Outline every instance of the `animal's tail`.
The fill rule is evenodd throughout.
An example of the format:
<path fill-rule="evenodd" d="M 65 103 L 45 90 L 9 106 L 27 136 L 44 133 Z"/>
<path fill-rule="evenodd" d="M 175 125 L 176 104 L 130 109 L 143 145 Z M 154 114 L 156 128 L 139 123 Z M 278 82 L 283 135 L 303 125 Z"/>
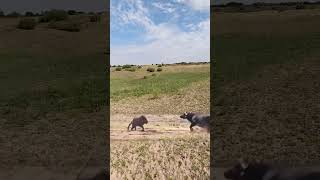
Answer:
<path fill-rule="evenodd" d="M 130 122 L 127 129 L 128 129 L 129 132 L 129 128 L 131 124 L 132 126 L 132 122 Z"/>

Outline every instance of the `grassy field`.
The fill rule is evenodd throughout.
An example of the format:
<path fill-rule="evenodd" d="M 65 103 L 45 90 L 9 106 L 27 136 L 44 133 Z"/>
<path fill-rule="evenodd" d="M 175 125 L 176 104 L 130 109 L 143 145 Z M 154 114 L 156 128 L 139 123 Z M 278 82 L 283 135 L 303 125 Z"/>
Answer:
<path fill-rule="evenodd" d="M 212 125 L 214 138 L 211 144 L 214 148 L 212 159 L 216 167 L 222 167 L 241 157 L 257 158 L 291 165 L 319 163 L 316 157 L 319 149 L 319 144 L 315 143 L 318 138 L 317 133 L 320 128 L 316 122 L 319 118 L 319 99 L 320 95 L 318 90 L 320 77 L 320 33 L 320 22 L 316 19 L 320 17 L 319 9 L 311 10 L 290 10 L 281 12 L 273 11 L 264 11 L 248 13 L 215 13 L 211 25 L 212 33 L 211 38 L 213 45 L 214 64 L 213 79 L 214 87 L 213 91 L 214 97 L 213 115 L 216 119 Z"/>
<path fill-rule="evenodd" d="M 24 30 L 16 28 L 20 18 L 8 18 L 2 17 L 0 21 L 0 80 L 1 84 L 0 91 L 0 126 L 1 130 L 0 143 L 2 148 L 1 153 L 1 164 L 0 175 L 3 168 L 19 169 L 19 166 L 39 166 L 51 171 L 57 170 L 61 173 L 74 175 L 85 162 L 89 153 L 95 148 L 99 152 L 104 152 L 106 142 L 105 135 L 106 92 L 107 86 L 106 82 L 107 68 L 106 42 L 107 38 L 106 17 L 100 22 L 88 22 L 88 27 L 83 29 L 79 32 L 69 32 L 47 28 L 48 23 L 40 24 L 33 30 Z M 105 154 L 95 153 L 89 164 L 104 166 Z"/>
<path fill-rule="evenodd" d="M 185 138 L 179 138 L 161 139 L 156 141 L 152 140 L 143 140 L 131 142 L 132 141 L 122 141 L 117 143 L 111 144 L 111 148 L 113 149 L 111 163 L 112 169 L 111 173 L 112 173 L 111 177 L 115 179 L 194 179 L 209 179 L 209 158 L 210 154 L 209 147 L 209 137 L 202 135 L 195 136 L 193 135 L 188 135 L 191 137 Z"/>
<path fill-rule="evenodd" d="M 199 65 L 177 65 L 163 66 L 161 72 L 147 72 L 147 68 L 151 67 L 156 68 L 156 66 L 144 66 L 134 72 L 126 71 L 115 71 L 115 67 L 111 69 L 111 160 L 111 179 L 209 179 L 209 159 L 210 155 L 209 142 L 209 134 L 197 128 L 194 133 L 190 133 L 188 122 L 179 118 L 179 115 L 186 111 L 192 111 L 204 113 L 209 113 L 210 92 L 209 83 L 210 65 L 206 64 Z M 141 132 L 139 128 L 135 131 L 128 132 L 127 127 L 132 118 L 143 114 L 148 118 L 149 123 L 145 125 L 145 131 Z"/>
<path fill-rule="evenodd" d="M 212 31 L 214 36 L 211 36 L 213 47 L 214 59 L 216 59 L 216 68 L 214 72 L 215 76 L 214 80 L 218 89 L 223 86 L 223 82 L 227 83 L 234 80 L 245 80 L 251 77 L 258 72 L 266 65 L 285 63 L 297 63 L 302 62 L 307 58 L 320 55 L 319 50 L 320 46 L 319 33 L 319 23 L 317 20 L 320 15 L 320 9 L 313 10 L 300 10 L 302 11 L 290 10 L 279 13 L 275 11 L 267 11 L 248 13 L 218 13 L 213 17 Z"/>

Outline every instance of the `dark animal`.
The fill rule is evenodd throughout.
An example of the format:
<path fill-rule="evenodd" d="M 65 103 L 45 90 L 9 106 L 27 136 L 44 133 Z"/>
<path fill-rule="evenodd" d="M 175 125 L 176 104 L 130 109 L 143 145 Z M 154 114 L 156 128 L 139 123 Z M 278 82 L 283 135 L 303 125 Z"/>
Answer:
<path fill-rule="evenodd" d="M 146 117 L 142 115 L 142 116 L 134 118 L 128 126 L 128 132 L 129 130 L 130 125 L 132 125 L 131 130 L 134 130 L 132 129 L 136 130 L 136 126 L 138 126 L 142 128 L 142 131 L 144 131 L 144 129 L 143 125 L 148 123 L 148 121 Z"/>
<path fill-rule="evenodd" d="M 287 168 L 283 168 L 271 166 L 270 164 L 264 163 L 260 161 L 253 161 L 251 162 L 241 159 L 235 166 L 228 170 L 224 172 L 224 178 L 232 180 L 320 180 L 320 167 L 305 167 Z"/>
<path fill-rule="evenodd" d="M 209 125 L 210 119 L 210 115 L 197 114 L 195 113 L 190 112 L 186 112 L 180 116 L 180 118 L 185 119 L 187 119 L 190 123 L 191 121 L 190 130 L 191 131 L 193 131 L 193 127 L 197 125 L 198 126 L 204 128 L 206 128 L 209 132 L 210 128 Z"/>
<path fill-rule="evenodd" d="M 100 171 L 93 177 L 86 178 L 80 179 L 78 180 L 105 180 L 110 179 L 110 177 L 108 173 L 106 172 L 108 171 L 102 170 Z"/>

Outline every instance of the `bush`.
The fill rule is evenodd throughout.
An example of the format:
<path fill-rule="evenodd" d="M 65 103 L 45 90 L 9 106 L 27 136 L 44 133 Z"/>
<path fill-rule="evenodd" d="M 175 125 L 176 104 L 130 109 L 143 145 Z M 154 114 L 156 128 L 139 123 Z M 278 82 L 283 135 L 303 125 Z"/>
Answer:
<path fill-rule="evenodd" d="M 128 68 L 124 69 L 127 71 L 134 72 L 137 70 L 135 68 L 131 67 L 132 68 Z"/>
<path fill-rule="evenodd" d="M 162 67 L 162 65 L 160 64 L 156 67 Z"/>
<path fill-rule="evenodd" d="M 143 79 L 147 79 L 147 76 L 144 76 Z"/>
<path fill-rule="evenodd" d="M 17 27 L 20 29 L 30 30 L 34 29 L 37 24 L 36 20 L 32 18 L 27 18 L 25 19 L 21 19 L 19 22 L 19 23 Z"/>
<path fill-rule="evenodd" d="M 305 9 L 305 6 L 303 4 L 300 4 L 296 5 L 296 7 L 297 10 L 301 9 Z"/>
<path fill-rule="evenodd" d="M 51 22 L 48 26 L 50 28 L 60 30 L 71 32 L 78 32 L 80 31 L 82 27 L 81 23 L 69 21 L 55 21 Z"/>
<path fill-rule="evenodd" d="M 7 14 L 7 17 L 20 17 L 22 15 L 16 12 L 12 12 L 12 13 Z"/>
<path fill-rule="evenodd" d="M 123 70 L 122 69 L 121 67 L 118 67 L 114 70 L 119 71 Z"/>
<path fill-rule="evenodd" d="M 147 71 L 150 72 L 154 72 L 156 70 L 153 68 L 149 68 L 151 67 L 147 68 Z"/>
<path fill-rule="evenodd" d="M 230 2 L 226 4 L 226 6 L 231 7 L 238 7 L 243 5 L 243 3 L 237 2 Z"/>
<path fill-rule="evenodd" d="M 78 13 L 74 10 L 69 10 L 67 11 L 68 15 L 76 15 Z"/>
<path fill-rule="evenodd" d="M 44 22 L 57 21 L 62 21 L 68 19 L 68 13 L 66 11 L 62 10 L 50 10 L 52 11 L 48 11 L 44 13 L 43 17 L 40 18 L 40 22 Z"/>
<path fill-rule="evenodd" d="M 138 69 L 141 69 L 142 67 L 143 66 L 138 66 Z"/>
<path fill-rule="evenodd" d="M 36 15 L 35 14 L 31 12 L 29 12 L 29 11 L 25 13 L 26 18 L 27 17 L 31 17 Z"/>
<path fill-rule="evenodd" d="M 93 15 L 89 16 L 90 20 L 90 22 L 100 22 L 101 18 L 100 16 L 95 14 L 96 15 Z"/>
<path fill-rule="evenodd" d="M 133 66 L 131 65 L 125 64 L 127 65 L 123 65 L 122 68 L 123 69 L 131 68 Z"/>
<path fill-rule="evenodd" d="M 155 72 L 154 74 L 153 72 L 152 76 L 156 76 Z"/>
<path fill-rule="evenodd" d="M 5 15 L 3 11 L 0 11 L 0 17 L 4 17 Z"/>
<path fill-rule="evenodd" d="M 162 71 L 162 68 L 157 68 L 157 71 L 160 72 Z"/>

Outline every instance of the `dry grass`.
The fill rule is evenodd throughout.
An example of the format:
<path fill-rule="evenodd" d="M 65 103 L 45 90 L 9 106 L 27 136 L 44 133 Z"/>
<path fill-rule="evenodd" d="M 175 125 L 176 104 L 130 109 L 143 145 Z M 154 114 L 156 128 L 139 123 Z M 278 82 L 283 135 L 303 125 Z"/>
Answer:
<path fill-rule="evenodd" d="M 217 62 L 214 77 L 215 92 L 213 114 L 215 118 L 212 125 L 214 140 L 212 145 L 214 149 L 213 164 L 217 167 L 222 167 L 240 157 L 246 156 L 251 158 L 262 159 L 267 161 L 282 162 L 286 165 L 319 164 L 319 143 L 314 143 L 319 141 L 319 91 L 320 68 L 319 63 L 320 56 L 319 51 L 320 40 L 319 36 L 320 24 L 318 20 L 320 13 L 319 9 L 315 10 L 288 11 L 279 13 L 271 11 L 252 13 L 217 13 L 211 25 L 215 36 L 213 40 Z"/>
<path fill-rule="evenodd" d="M 157 140 L 133 141 L 113 141 L 111 145 L 111 177 L 115 179 L 194 179 L 209 179 L 209 153 L 210 155 L 209 138 L 207 135 L 202 133 L 203 134 L 192 134 L 184 138 L 169 138 Z"/>
<path fill-rule="evenodd" d="M 135 131 L 127 131 L 128 124 L 134 115 L 127 115 L 117 114 L 111 116 L 111 179 L 201 179 L 209 179 L 209 167 L 210 147 L 209 145 L 210 135 L 202 129 L 195 127 L 194 132 L 190 132 L 189 127 L 190 123 L 185 120 L 180 119 L 178 115 L 158 115 L 146 114 L 149 123 L 145 125 L 145 131 L 140 131 L 140 127 Z"/>
<path fill-rule="evenodd" d="M 205 113 L 209 112 L 210 93 L 209 76 L 209 65 L 179 65 L 175 66 L 168 66 L 162 67 L 163 71 L 159 73 L 154 77 L 150 77 L 152 73 L 149 73 L 145 70 L 150 67 L 156 68 L 156 66 L 144 66 L 135 72 L 121 71 L 112 71 L 111 76 L 111 92 L 113 88 L 115 93 L 119 90 L 126 89 L 132 91 L 131 87 L 137 85 L 131 82 L 143 81 L 144 85 L 152 85 L 152 91 L 161 90 L 156 94 L 146 90 L 142 96 L 118 96 L 123 99 L 115 99 L 111 98 L 111 170 L 111 179 L 200 179 L 209 179 L 209 163 L 210 151 L 209 142 L 210 138 L 208 133 L 199 128 L 195 128 L 195 132 L 191 133 L 189 128 L 190 124 L 187 120 L 183 120 L 178 116 L 186 111 L 192 111 Z M 136 131 L 127 132 L 127 127 L 132 118 L 142 114 L 148 118 L 149 123 L 144 126 L 145 130 L 143 133 L 138 127 Z M 120 80 L 116 88 L 112 82 L 114 80 Z M 172 89 L 175 91 L 168 91 L 162 88 L 163 86 L 168 89 Z M 148 83 L 142 78 L 147 75 Z M 144 87 L 143 86 L 132 90 L 136 91 Z M 179 82 L 180 86 L 174 86 Z M 161 84 L 154 85 L 160 81 Z M 197 75 L 202 72 L 201 76 Z"/>
<path fill-rule="evenodd" d="M 70 100 L 70 104 L 79 104 L 80 101 L 76 102 L 74 96 L 78 92 L 89 90 L 95 82 L 103 85 L 81 96 L 88 100 L 97 99 L 104 100 L 95 95 L 91 97 L 84 95 L 99 91 L 103 92 L 105 88 L 105 61 L 107 57 L 104 53 L 108 43 L 106 43 L 107 31 L 105 18 L 101 23 L 90 23 L 89 27 L 78 33 L 73 33 L 55 30 L 47 28 L 47 24 L 41 24 L 33 30 L 27 31 L 16 28 L 20 18 L 0 18 L 0 81 L 6 86 L 1 86 L 0 105 L 0 143 L 1 147 L 0 154 L 0 175 L 10 173 L 3 168 L 13 169 L 17 172 L 28 166 L 37 166 L 42 167 L 52 172 L 57 171 L 64 174 L 71 174 L 73 178 L 78 170 L 86 161 L 91 151 L 96 151 L 89 162 L 89 166 L 105 166 L 106 127 L 105 110 L 96 110 L 89 108 L 75 108 L 70 106 L 56 111 L 59 106 L 67 100 L 58 95 L 66 91 L 65 97 Z M 21 171 L 22 177 L 29 177 L 29 179 L 38 179 Z M 58 101 L 52 101 L 47 98 L 52 97 Z M 93 66 L 98 67 L 93 71 Z M 103 109 L 107 108 L 104 103 Z M 87 77 L 86 81 L 83 77 Z"/>

